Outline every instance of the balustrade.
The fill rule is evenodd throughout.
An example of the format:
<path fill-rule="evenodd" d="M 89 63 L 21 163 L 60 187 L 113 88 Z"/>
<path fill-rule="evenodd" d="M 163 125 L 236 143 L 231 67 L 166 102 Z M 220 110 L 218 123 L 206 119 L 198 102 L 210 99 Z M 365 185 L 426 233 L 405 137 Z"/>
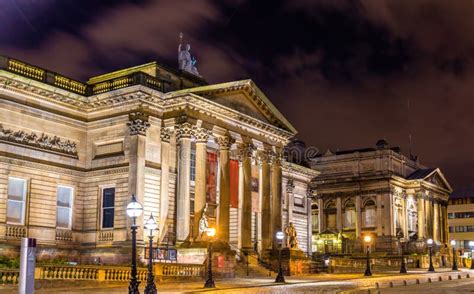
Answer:
<path fill-rule="evenodd" d="M 17 270 L 8 270 L 0 269 L 0 284 L 4 285 L 7 284 L 17 284 L 19 281 L 19 271 Z"/>
<path fill-rule="evenodd" d="M 73 240 L 73 236 L 71 231 L 61 230 L 56 230 L 56 234 L 55 239 L 57 241 L 61 241 L 70 242 Z"/>
<path fill-rule="evenodd" d="M 113 241 L 114 237 L 114 232 L 112 231 L 100 231 L 98 235 L 98 241 L 101 242 L 109 242 Z"/>
<path fill-rule="evenodd" d="M 7 225 L 6 230 L 6 235 L 5 233 L 6 238 L 11 239 L 20 239 L 24 237 L 26 237 L 26 227 L 22 226 L 17 226 Z"/>

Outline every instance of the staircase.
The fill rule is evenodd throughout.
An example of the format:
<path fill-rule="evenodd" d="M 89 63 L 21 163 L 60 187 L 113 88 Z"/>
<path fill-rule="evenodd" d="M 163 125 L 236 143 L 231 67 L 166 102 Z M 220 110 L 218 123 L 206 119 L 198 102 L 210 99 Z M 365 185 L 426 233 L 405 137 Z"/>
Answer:
<path fill-rule="evenodd" d="M 269 265 L 264 264 L 262 260 L 259 259 L 258 253 L 251 251 L 247 252 L 237 248 L 234 246 L 230 247 L 237 252 L 236 261 L 237 259 L 236 269 L 235 273 L 237 277 L 262 277 L 260 278 L 267 277 L 273 277 L 277 274 L 271 270 Z"/>

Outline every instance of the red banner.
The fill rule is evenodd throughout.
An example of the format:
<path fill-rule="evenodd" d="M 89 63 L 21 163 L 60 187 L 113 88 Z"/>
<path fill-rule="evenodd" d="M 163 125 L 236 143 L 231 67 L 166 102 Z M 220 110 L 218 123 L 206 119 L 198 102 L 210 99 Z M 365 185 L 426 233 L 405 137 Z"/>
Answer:
<path fill-rule="evenodd" d="M 216 203 L 216 198 L 217 176 L 217 156 L 216 154 L 211 152 L 207 152 L 207 160 L 206 165 L 207 163 L 206 171 L 207 175 L 206 176 L 207 185 L 206 186 L 206 196 L 207 202 L 212 203 Z"/>
<path fill-rule="evenodd" d="M 238 195 L 239 175 L 239 164 L 237 160 L 230 160 L 230 206 L 233 208 L 238 208 Z"/>

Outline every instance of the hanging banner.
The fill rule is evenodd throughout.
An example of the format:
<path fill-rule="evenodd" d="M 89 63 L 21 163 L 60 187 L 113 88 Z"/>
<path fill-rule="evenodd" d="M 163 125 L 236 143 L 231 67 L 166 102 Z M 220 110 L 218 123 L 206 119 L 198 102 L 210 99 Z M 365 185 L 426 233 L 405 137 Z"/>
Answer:
<path fill-rule="evenodd" d="M 259 212 L 259 170 L 257 166 L 252 164 L 252 168 L 251 172 L 252 176 L 251 185 L 252 205 L 252 212 L 257 213 L 255 212 Z"/>
<path fill-rule="evenodd" d="M 217 176 L 217 157 L 216 153 L 208 152 L 207 151 L 206 174 L 207 172 L 206 179 L 206 199 L 208 203 L 216 203 L 216 198 Z"/>
<path fill-rule="evenodd" d="M 234 208 L 238 208 L 238 195 L 239 175 L 239 165 L 238 160 L 230 160 L 230 207 Z"/>

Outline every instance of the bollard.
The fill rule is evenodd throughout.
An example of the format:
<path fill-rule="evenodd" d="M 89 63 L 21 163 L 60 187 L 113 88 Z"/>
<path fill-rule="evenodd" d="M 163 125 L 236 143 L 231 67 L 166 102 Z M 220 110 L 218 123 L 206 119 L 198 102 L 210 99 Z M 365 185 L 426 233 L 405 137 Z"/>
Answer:
<path fill-rule="evenodd" d="M 376 289 L 380 289 L 380 286 L 378 282 L 375 283 Z"/>
<path fill-rule="evenodd" d="M 470 275 L 468 274 L 467 273 L 466 278 L 470 278 Z"/>
<path fill-rule="evenodd" d="M 431 283 L 432 282 L 431 278 L 428 278 L 428 283 Z"/>
<path fill-rule="evenodd" d="M 461 279 L 461 275 L 459 273 L 458 275 L 458 279 Z"/>
<path fill-rule="evenodd" d="M 452 280 L 452 276 L 448 276 L 448 280 Z"/>
<path fill-rule="evenodd" d="M 404 287 L 405 286 L 407 286 L 407 281 L 405 279 L 403 282 Z"/>
<path fill-rule="evenodd" d="M 439 279 L 437 280 L 441 282 L 442 281 L 442 277 L 440 275 L 438 278 Z"/>
<path fill-rule="evenodd" d="M 416 284 L 420 284 L 420 280 L 418 279 L 416 279 Z"/>
<path fill-rule="evenodd" d="M 390 282 L 389 287 L 392 288 L 393 288 L 393 282 Z"/>

